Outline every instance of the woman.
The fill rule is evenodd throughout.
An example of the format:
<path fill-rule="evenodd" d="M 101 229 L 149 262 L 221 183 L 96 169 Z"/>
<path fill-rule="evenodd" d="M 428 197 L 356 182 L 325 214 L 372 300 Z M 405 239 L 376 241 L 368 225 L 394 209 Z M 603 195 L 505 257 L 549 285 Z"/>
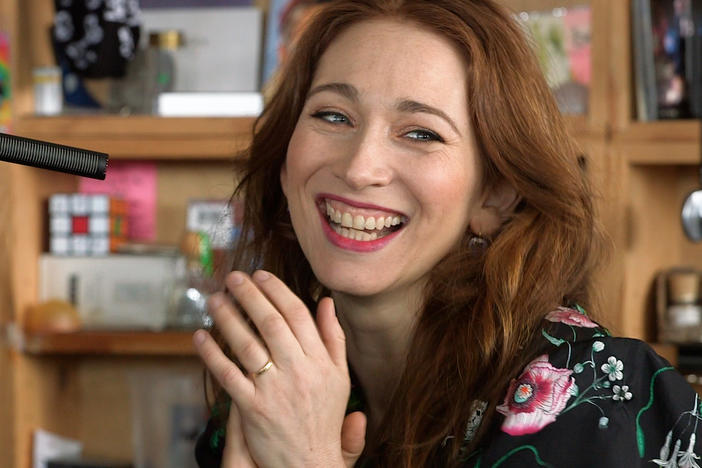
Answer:
<path fill-rule="evenodd" d="M 244 234 L 236 250 L 236 269 L 226 280 L 228 293 L 212 297 L 211 311 L 227 353 L 203 330 L 194 335 L 195 346 L 221 387 L 208 428 L 197 446 L 200 466 L 326 466 L 613 466 L 655 464 L 696 466 L 697 399 L 685 381 L 643 343 L 612 338 L 583 313 L 592 305 L 591 281 L 604 242 L 593 212 L 592 193 L 564 124 L 519 25 L 491 0 L 357 0 L 332 2 L 312 20 L 283 71 L 281 85 L 258 122 L 238 193 L 246 196 Z"/>

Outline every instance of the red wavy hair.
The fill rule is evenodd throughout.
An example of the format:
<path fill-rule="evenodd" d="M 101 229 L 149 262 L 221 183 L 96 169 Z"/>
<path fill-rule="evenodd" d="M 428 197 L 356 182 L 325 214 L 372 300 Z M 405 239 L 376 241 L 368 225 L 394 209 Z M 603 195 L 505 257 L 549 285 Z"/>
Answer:
<path fill-rule="evenodd" d="M 452 42 L 466 59 L 468 106 L 487 186 L 504 180 L 517 190 L 523 201 L 485 250 L 478 254 L 469 245 L 470 232 L 466 232 L 464 241 L 430 273 L 425 302 L 413 337 L 405 369 L 377 435 L 369 433 L 365 457 L 381 467 L 451 466 L 458 463 L 464 433 L 475 399 L 490 403 L 473 447 L 489 432 L 495 405 L 502 398 L 509 381 L 532 358 L 544 315 L 561 303 L 576 303 L 593 310 L 591 278 L 603 251 L 604 239 L 595 215 L 593 193 L 576 148 L 520 25 L 508 12 L 490 0 L 341 0 L 328 3 L 311 21 L 282 73 L 278 88 L 255 125 L 253 140 L 240 169 L 243 176 L 234 195 L 246 197 L 242 236 L 234 250 L 234 268 L 250 271 L 254 265 L 275 273 L 314 310 L 315 301 L 323 292 L 296 240 L 278 177 L 288 145 L 321 55 L 340 32 L 351 25 L 371 19 L 386 18 L 428 29 Z"/>

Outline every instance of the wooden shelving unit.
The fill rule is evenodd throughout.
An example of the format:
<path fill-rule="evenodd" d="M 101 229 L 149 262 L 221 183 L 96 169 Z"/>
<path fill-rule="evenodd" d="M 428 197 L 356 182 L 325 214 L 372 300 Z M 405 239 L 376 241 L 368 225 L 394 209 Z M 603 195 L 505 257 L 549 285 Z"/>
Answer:
<path fill-rule="evenodd" d="M 678 219 L 680 204 L 689 191 L 699 186 L 697 170 L 702 152 L 702 126 L 696 121 L 636 122 L 633 117 L 629 15 L 630 0 L 499 0 L 516 11 L 589 4 L 593 14 L 592 49 L 592 77 L 588 115 L 567 117 L 568 126 L 589 159 L 593 178 L 600 192 L 599 205 L 604 224 L 616 247 L 600 281 L 604 322 L 617 334 L 655 341 L 651 296 L 652 279 L 659 270 L 682 264 L 702 264 L 702 246 L 686 242 Z M 6 424 L 0 425 L 0 466 L 29 468 L 31 433 L 37 426 L 82 439 L 89 454 L 127 457 L 132 451 L 128 415 L 129 399 L 123 377 L 131 368 L 162 369 L 185 363 L 192 368 L 199 366 L 192 347 L 190 332 L 86 333 L 25 336 L 23 352 L 6 345 L 0 354 L 0 413 L 9 415 Z M 188 198 L 228 197 L 235 184 L 230 163 L 247 144 L 254 119 L 201 118 L 162 118 L 146 116 L 74 115 L 50 118 L 32 117 L 31 67 L 51 63 L 51 56 L 46 40 L 46 28 L 52 23 L 52 0 L 3 0 L 0 4 L 0 19 L 13 38 L 13 97 L 16 117 L 13 129 L 19 135 L 106 152 L 115 160 L 154 161 L 158 166 L 157 241 L 176 244 L 185 221 L 181 218 Z M 0 167 L 0 230 L 0 324 L 21 324 L 25 310 L 37 301 L 38 265 L 44 227 L 42 204 L 50 194 L 76 190 L 77 178 L 29 168 L 4 165 Z M 656 348 L 672 361 L 676 348 L 663 345 Z M 114 421 L 113 425 L 95 422 Z"/>

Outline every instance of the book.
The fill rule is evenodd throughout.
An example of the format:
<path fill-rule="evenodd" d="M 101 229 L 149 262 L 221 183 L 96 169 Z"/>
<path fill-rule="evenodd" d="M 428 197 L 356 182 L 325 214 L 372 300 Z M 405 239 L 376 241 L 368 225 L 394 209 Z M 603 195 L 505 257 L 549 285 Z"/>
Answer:
<path fill-rule="evenodd" d="M 661 119 L 680 119 L 696 117 L 702 117 L 702 0 L 633 0 L 631 12 L 632 16 L 632 35 L 634 67 L 634 79 L 636 98 L 636 113 L 638 120 L 645 121 Z"/>
<path fill-rule="evenodd" d="M 693 33 L 688 39 L 686 50 L 688 67 L 686 69 L 689 88 L 689 96 L 690 110 L 693 117 L 702 118 L 702 1 L 698 0 L 692 1 L 692 17 Z"/>
<path fill-rule="evenodd" d="M 658 119 L 656 79 L 653 55 L 653 44 L 651 19 L 650 0 L 633 0 L 631 5 L 632 23 L 632 44 L 634 67 L 634 82 L 636 102 L 636 113 L 638 121 L 650 121 Z"/>
<path fill-rule="evenodd" d="M 690 58 L 686 52 L 687 39 L 694 35 L 691 18 L 691 0 L 651 0 L 650 4 L 653 48 L 653 59 L 655 68 L 658 116 L 661 119 L 678 119 L 691 117 L 686 69 Z"/>

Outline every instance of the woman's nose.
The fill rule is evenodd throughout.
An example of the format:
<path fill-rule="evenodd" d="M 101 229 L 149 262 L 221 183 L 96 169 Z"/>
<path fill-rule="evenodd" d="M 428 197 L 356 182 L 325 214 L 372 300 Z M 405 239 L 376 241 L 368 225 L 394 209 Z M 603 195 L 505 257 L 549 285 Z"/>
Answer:
<path fill-rule="evenodd" d="M 388 185 L 392 179 L 393 171 L 391 167 L 391 148 L 379 132 L 366 131 L 358 136 L 338 163 L 337 176 L 343 179 L 349 187 L 358 190 L 370 186 L 381 186 Z"/>

